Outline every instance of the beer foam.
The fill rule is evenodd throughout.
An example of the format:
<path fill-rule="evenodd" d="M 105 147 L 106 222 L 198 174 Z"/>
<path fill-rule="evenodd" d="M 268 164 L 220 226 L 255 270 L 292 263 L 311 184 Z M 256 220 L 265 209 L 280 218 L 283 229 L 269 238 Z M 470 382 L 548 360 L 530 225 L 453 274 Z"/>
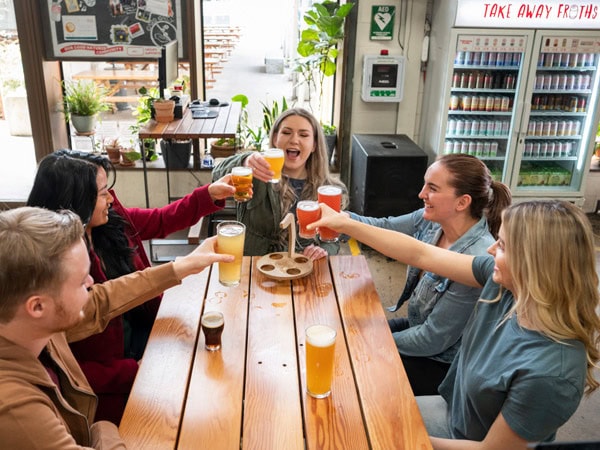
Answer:
<path fill-rule="evenodd" d="M 325 185 L 327 186 L 322 186 L 318 188 L 318 193 L 322 195 L 330 196 L 341 195 L 342 191 L 340 187 L 329 185 Z"/>
<path fill-rule="evenodd" d="M 264 151 L 264 156 L 269 157 L 280 157 L 284 155 L 284 154 L 283 150 L 276 148 L 272 148 Z"/>
<path fill-rule="evenodd" d="M 244 233 L 244 226 L 240 225 L 230 225 L 224 226 L 219 228 L 218 233 L 219 234 L 223 236 L 227 236 L 229 237 L 236 236 L 240 235 Z"/>
<path fill-rule="evenodd" d="M 248 167 L 238 166 L 239 167 L 234 167 L 231 172 L 232 175 L 244 176 L 252 174 L 252 168 Z"/>
<path fill-rule="evenodd" d="M 308 201 L 302 201 L 298 202 L 297 207 L 297 209 L 299 209 L 307 211 L 314 211 L 320 208 L 318 202 L 314 201 L 306 200 Z"/>
<path fill-rule="evenodd" d="M 202 316 L 201 323 L 202 325 L 210 328 L 214 328 L 220 326 L 224 324 L 224 318 L 221 312 L 215 311 L 211 311 L 206 313 Z"/>
<path fill-rule="evenodd" d="M 335 342 L 337 332 L 332 328 L 328 326 L 324 325 L 314 325 L 306 328 L 306 340 L 312 345 L 316 347 L 326 347 L 330 345 Z"/>

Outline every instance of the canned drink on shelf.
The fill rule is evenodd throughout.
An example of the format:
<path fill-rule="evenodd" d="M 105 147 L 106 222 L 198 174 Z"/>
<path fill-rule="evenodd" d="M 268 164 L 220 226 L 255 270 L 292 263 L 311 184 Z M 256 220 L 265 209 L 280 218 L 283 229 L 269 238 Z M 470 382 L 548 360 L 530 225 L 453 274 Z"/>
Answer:
<path fill-rule="evenodd" d="M 491 89 L 493 86 L 493 77 L 491 73 L 487 72 L 486 72 L 484 76 L 484 81 L 483 88 L 486 89 Z"/>
<path fill-rule="evenodd" d="M 489 52 L 481 52 L 481 59 L 480 64 L 483 66 L 487 66 L 489 63 Z"/>
<path fill-rule="evenodd" d="M 550 121 L 543 121 L 542 130 L 542 136 L 549 136 L 550 134 Z"/>
<path fill-rule="evenodd" d="M 465 58 L 464 52 L 460 51 L 457 51 L 455 57 L 454 64 L 457 65 L 463 65 L 464 63 L 464 56 Z"/>
<path fill-rule="evenodd" d="M 568 67 L 577 67 L 578 65 L 578 54 L 576 53 L 570 53 L 569 56 L 569 60 Z"/>
<path fill-rule="evenodd" d="M 468 76 L 466 72 L 462 72 L 460 75 L 460 82 L 459 87 L 462 88 L 467 88 L 468 86 Z"/>
<path fill-rule="evenodd" d="M 510 110 L 510 97 L 506 96 L 503 96 L 501 100 L 501 111 L 506 112 Z"/>
<path fill-rule="evenodd" d="M 474 120 L 472 121 L 471 134 L 472 136 L 476 136 L 480 134 L 480 121 L 478 120 Z"/>
<path fill-rule="evenodd" d="M 551 158 L 555 156 L 556 150 L 556 143 L 552 141 L 549 141 L 548 143 L 548 147 L 546 152 L 546 156 Z"/>
<path fill-rule="evenodd" d="M 473 89 L 475 86 L 475 79 L 474 74 L 473 72 L 469 72 L 467 78 L 467 88 L 469 89 Z"/>
<path fill-rule="evenodd" d="M 563 73 L 561 74 L 559 74 L 558 89 L 562 90 L 566 89 L 567 83 L 567 75 Z"/>
<path fill-rule="evenodd" d="M 530 120 L 528 124 L 528 128 L 527 135 L 530 136 L 534 136 L 536 132 L 536 121 Z"/>
<path fill-rule="evenodd" d="M 469 145 L 468 141 L 462 141 L 461 144 L 461 153 L 468 154 L 468 149 Z"/>
<path fill-rule="evenodd" d="M 535 111 L 540 109 L 540 96 L 538 95 L 534 95 L 532 99 L 532 104 L 531 109 Z"/>
<path fill-rule="evenodd" d="M 455 134 L 459 136 L 461 136 L 464 134 L 464 130 L 465 122 L 463 119 L 460 119 L 456 120 L 456 125 Z"/>
<path fill-rule="evenodd" d="M 581 90 L 586 89 L 582 86 L 584 86 L 584 76 L 583 74 L 580 74 L 576 75 L 575 89 L 577 90 Z"/>
<path fill-rule="evenodd" d="M 474 112 L 478 111 L 479 109 L 479 105 L 480 97 L 475 95 L 471 97 L 471 105 L 470 110 Z"/>
<path fill-rule="evenodd" d="M 492 112 L 494 109 L 494 97 L 492 96 L 486 96 L 485 111 L 490 112 Z"/>
<path fill-rule="evenodd" d="M 532 146 L 532 157 L 539 157 L 540 155 L 541 146 L 540 142 L 534 142 Z"/>
<path fill-rule="evenodd" d="M 535 122 L 535 136 L 542 136 L 543 134 L 543 125 L 544 125 L 543 121 L 540 120 Z"/>
<path fill-rule="evenodd" d="M 460 75 L 458 72 L 454 72 L 453 74 L 452 83 L 452 87 L 455 88 L 459 88 L 460 86 Z"/>
<path fill-rule="evenodd" d="M 460 108 L 464 111 L 470 111 L 471 107 L 471 103 L 472 99 L 471 96 L 467 95 L 463 95 L 465 96 L 462 96 L 462 108 Z"/>
<path fill-rule="evenodd" d="M 558 74 L 555 74 L 551 76 L 551 82 L 550 89 L 554 90 L 559 89 L 559 84 L 560 78 Z"/>
<path fill-rule="evenodd" d="M 475 88 L 478 89 L 482 89 L 483 87 L 484 76 L 481 72 L 477 72 L 475 78 Z"/>
<path fill-rule="evenodd" d="M 479 157 L 483 156 L 483 143 L 482 141 L 478 141 L 477 140 L 476 145 L 475 155 Z"/>
<path fill-rule="evenodd" d="M 451 95 L 450 100 L 450 104 L 449 106 L 450 110 L 458 110 L 459 106 L 459 96 L 455 95 Z"/>
<path fill-rule="evenodd" d="M 498 142 L 494 141 L 493 140 L 490 144 L 490 154 L 489 152 L 490 157 L 496 157 L 498 152 Z"/>
<path fill-rule="evenodd" d="M 512 54 L 513 60 L 513 66 L 519 66 L 521 62 L 521 59 L 522 55 L 520 52 L 516 52 Z"/>
<path fill-rule="evenodd" d="M 513 64 L 512 53 L 504 53 L 504 65 L 507 66 L 512 66 Z"/>
<path fill-rule="evenodd" d="M 557 142 L 555 150 L 555 157 L 561 157 L 565 156 L 565 143 L 561 141 Z"/>
<path fill-rule="evenodd" d="M 532 155 L 532 150 L 533 144 L 530 142 L 529 142 L 525 144 L 524 151 L 524 156 L 527 157 L 531 157 Z"/>
<path fill-rule="evenodd" d="M 465 119 L 464 122 L 464 128 L 462 134 L 463 135 L 468 136 L 466 135 L 471 135 L 472 125 L 473 121 L 470 119 Z"/>
<path fill-rule="evenodd" d="M 591 76 L 588 74 L 584 74 L 583 76 L 582 89 L 586 90 L 591 88 Z"/>
<path fill-rule="evenodd" d="M 496 120 L 494 123 L 494 135 L 497 136 L 501 136 L 503 133 L 502 127 L 503 128 L 501 120 Z"/>
<path fill-rule="evenodd" d="M 540 110 L 547 110 L 548 108 L 548 97 L 547 95 L 543 95 L 541 96 L 540 97 Z"/>
<path fill-rule="evenodd" d="M 565 135 L 568 136 L 573 135 L 573 128 L 574 130 L 573 120 L 567 120 L 566 123 Z"/>
<path fill-rule="evenodd" d="M 543 77 L 543 81 L 542 88 L 540 89 L 547 90 L 551 89 L 552 83 L 552 75 L 548 74 L 545 74 Z"/>
<path fill-rule="evenodd" d="M 575 156 L 575 150 L 572 142 L 570 141 L 566 141 L 565 144 L 564 156 Z"/>
<path fill-rule="evenodd" d="M 445 140 L 444 145 L 444 154 L 449 154 L 453 153 L 453 142 L 449 140 Z"/>
<path fill-rule="evenodd" d="M 497 57 L 497 52 L 489 52 L 488 59 L 488 65 L 490 66 L 494 66 L 496 65 Z"/>
<path fill-rule="evenodd" d="M 465 51 L 464 54 L 464 59 L 463 64 L 466 65 L 471 65 L 472 63 L 472 53 L 469 51 Z"/>
<path fill-rule="evenodd" d="M 475 141 L 470 141 L 468 145 L 468 154 L 474 156 L 476 151 L 476 145 Z"/>
<path fill-rule="evenodd" d="M 447 127 L 447 135 L 452 136 L 454 136 L 456 133 L 456 119 L 451 118 L 451 119 L 448 120 Z"/>
<path fill-rule="evenodd" d="M 488 136 L 493 136 L 495 132 L 495 123 L 493 120 L 489 120 L 487 121 L 486 122 L 486 133 L 484 133 Z"/>
<path fill-rule="evenodd" d="M 587 101 L 585 97 L 580 97 L 577 102 L 577 105 L 576 110 L 579 112 L 585 112 L 586 110 Z"/>
<path fill-rule="evenodd" d="M 575 75 L 571 73 L 566 75 L 566 84 L 565 89 L 570 90 L 575 89 L 576 83 L 576 79 Z"/>
<path fill-rule="evenodd" d="M 567 132 L 567 122 L 564 120 L 560 120 L 562 121 L 559 121 L 557 133 L 558 136 L 565 136 Z"/>
<path fill-rule="evenodd" d="M 547 155 L 548 145 L 547 141 L 543 141 L 542 143 L 541 141 L 539 155 L 541 157 L 546 157 Z"/>
<path fill-rule="evenodd" d="M 584 53 L 583 56 L 583 60 L 584 60 L 582 65 L 586 67 L 588 66 L 592 66 L 593 64 L 593 54 L 589 53 Z"/>
<path fill-rule="evenodd" d="M 505 53 L 501 52 L 497 52 L 496 57 L 496 66 L 504 66 L 505 64 Z"/>
<path fill-rule="evenodd" d="M 570 64 L 570 60 L 571 54 L 569 53 L 563 53 L 562 56 L 560 66 L 563 67 L 568 67 Z"/>
<path fill-rule="evenodd" d="M 553 67 L 560 67 L 560 66 L 562 62 L 562 54 L 560 53 L 554 53 L 553 62 Z"/>
<path fill-rule="evenodd" d="M 538 74 L 537 76 L 536 74 L 534 87 L 537 91 L 538 90 L 544 89 L 544 75 Z"/>
<path fill-rule="evenodd" d="M 502 103 L 502 99 L 500 96 L 496 96 L 495 98 L 494 96 L 494 106 L 493 111 L 499 112 L 500 110 L 501 112 Z"/>
<path fill-rule="evenodd" d="M 554 64 L 554 54 L 552 53 L 545 53 L 544 58 L 544 67 L 552 67 Z"/>
<path fill-rule="evenodd" d="M 452 152 L 455 153 L 460 153 L 461 151 L 461 142 L 459 141 L 454 141 L 453 143 L 453 147 Z"/>
<path fill-rule="evenodd" d="M 573 130 L 572 134 L 575 135 L 579 135 L 581 131 L 581 122 L 578 120 L 574 120 L 573 123 Z"/>
<path fill-rule="evenodd" d="M 490 153 L 491 145 L 489 141 L 485 141 L 483 145 L 483 156 L 488 157 L 486 156 L 490 156 Z"/>
<path fill-rule="evenodd" d="M 550 122 L 550 126 L 549 135 L 552 136 L 556 136 L 558 132 L 558 120 L 551 120 Z"/>
<path fill-rule="evenodd" d="M 477 66 L 481 64 L 481 52 L 473 52 L 472 55 L 472 63 Z"/>

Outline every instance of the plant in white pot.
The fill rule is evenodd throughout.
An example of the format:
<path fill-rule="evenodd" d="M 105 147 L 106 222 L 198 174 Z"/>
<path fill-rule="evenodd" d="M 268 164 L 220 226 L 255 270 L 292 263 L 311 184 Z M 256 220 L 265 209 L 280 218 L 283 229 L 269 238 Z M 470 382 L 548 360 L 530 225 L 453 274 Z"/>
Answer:
<path fill-rule="evenodd" d="M 71 122 L 76 130 L 79 134 L 89 134 L 94 132 L 97 117 L 99 113 L 110 109 L 111 105 L 104 100 L 108 92 L 105 87 L 94 82 L 85 80 L 69 81 L 66 80 L 62 82 L 63 88 L 63 110 L 66 120 Z"/>

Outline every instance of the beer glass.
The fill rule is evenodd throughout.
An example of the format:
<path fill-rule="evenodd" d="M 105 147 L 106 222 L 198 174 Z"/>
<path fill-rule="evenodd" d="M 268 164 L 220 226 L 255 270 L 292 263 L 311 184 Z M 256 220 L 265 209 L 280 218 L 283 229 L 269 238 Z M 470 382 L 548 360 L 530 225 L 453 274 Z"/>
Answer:
<path fill-rule="evenodd" d="M 224 327 L 224 317 L 222 313 L 217 311 L 211 311 L 203 313 L 201 320 L 201 327 L 205 337 L 205 348 L 210 351 L 218 351 L 221 347 L 221 338 Z"/>
<path fill-rule="evenodd" d="M 332 328 L 325 325 L 312 325 L 307 328 L 305 332 L 306 342 L 305 348 L 306 352 L 306 375 L 307 391 L 310 396 L 317 398 L 324 398 L 330 396 L 334 364 L 336 331 Z"/>
<path fill-rule="evenodd" d="M 319 203 L 324 203 L 336 211 L 339 212 L 341 208 L 342 189 L 340 187 L 331 185 L 326 185 L 318 188 L 318 199 Z M 335 242 L 338 240 L 339 234 L 333 230 L 323 227 L 319 227 L 319 237 L 322 242 Z"/>
<path fill-rule="evenodd" d="M 269 181 L 272 183 L 279 183 L 281 178 L 281 174 L 284 163 L 284 151 L 276 148 L 266 150 L 263 154 L 263 156 L 269 164 L 271 169 L 274 173 L 273 178 Z"/>
<path fill-rule="evenodd" d="M 234 196 L 234 200 L 238 202 L 245 202 L 251 199 L 250 190 L 252 186 L 252 168 L 240 166 L 241 167 L 234 167 L 231 172 L 232 183 L 236 189 Z"/>
<path fill-rule="evenodd" d="M 217 251 L 221 254 L 230 254 L 235 256 L 235 260 L 231 263 L 219 262 L 219 280 L 222 285 L 227 286 L 236 286 L 240 283 L 241 277 L 241 269 L 245 236 L 245 224 L 235 221 L 222 221 L 217 226 Z"/>
<path fill-rule="evenodd" d="M 299 226 L 299 237 L 310 239 L 316 237 L 316 229 L 310 230 L 305 229 L 307 225 L 320 219 L 320 209 L 317 201 L 303 200 L 305 201 L 299 201 L 296 208 L 296 213 Z"/>

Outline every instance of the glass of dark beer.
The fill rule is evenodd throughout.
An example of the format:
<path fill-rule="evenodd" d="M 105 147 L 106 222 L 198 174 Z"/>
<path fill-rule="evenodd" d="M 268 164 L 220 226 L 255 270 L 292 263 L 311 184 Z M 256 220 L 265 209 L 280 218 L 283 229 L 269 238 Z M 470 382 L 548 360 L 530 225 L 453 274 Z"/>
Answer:
<path fill-rule="evenodd" d="M 217 311 L 210 311 L 204 313 L 201 319 L 201 325 L 205 338 L 205 348 L 209 351 L 216 351 L 221 349 L 221 338 L 224 327 L 224 318 L 223 314 Z"/>

